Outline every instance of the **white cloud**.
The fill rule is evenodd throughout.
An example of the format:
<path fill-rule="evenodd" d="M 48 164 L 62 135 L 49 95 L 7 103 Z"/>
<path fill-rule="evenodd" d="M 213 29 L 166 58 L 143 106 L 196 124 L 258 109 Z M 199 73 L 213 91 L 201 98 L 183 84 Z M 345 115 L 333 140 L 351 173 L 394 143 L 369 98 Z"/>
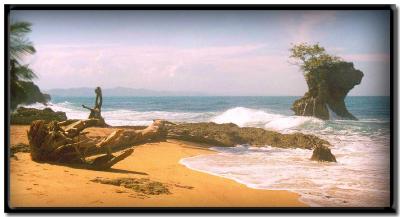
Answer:
<path fill-rule="evenodd" d="M 316 36 L 315 28 L 322 25 L 326 25 L 336 20 L 336 11 L 303 11 L 299 19 L 299 17 L 281 15 L 282 24 L 286 30 L 288 39 L 292 43 L 310 42 L 315 42 Z M 323 36 L 323 33 L 319 32 L 319 36 Z"/>
<path fill-rule="evenodd" d="M 280 54 L 268 54 L 268 52 L 258 52 L 260 48 L 265 48 L 266 44 L 247 44 L 238 46 L 223 46 L 192 48 L 141 46 L 89 46 L 37 45 L 37 52 L 31 60 L 32 69 L 40 76 L 37 82 L 43 89 L 66 87 L 98 86 L 109 87 L 122 86 L 136 88 L 142 88 L 164 90 L 185 90 L 220 93 L 247 94 L 268 94 L 272 92 L 279 93 L 279 85 L 289 79 L 302 79 L 296 68 L 287 63 L 287 56 Z M 295 72 L 295 76 L 286 72 Z"/>

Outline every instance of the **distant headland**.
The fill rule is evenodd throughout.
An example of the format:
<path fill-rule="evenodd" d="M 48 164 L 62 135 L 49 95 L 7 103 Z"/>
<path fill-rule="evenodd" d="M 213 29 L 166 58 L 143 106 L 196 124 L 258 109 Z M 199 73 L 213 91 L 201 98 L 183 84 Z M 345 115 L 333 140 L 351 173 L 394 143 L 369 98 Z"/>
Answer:
<path fill-rule="evenodd" d="M 103 90 L 104 96 L 208 96 L 209 94 L 201 92 L 189 91 L 170 91 L 152 90 L 140 88 L 136 89 L 137 88 L 119 87 L 112 88 L 104 88 Z M 93 87 L 81 87 L 79 88 L 64 88 L 50 89 L 43 91 L 52 96 L 88 96 L 93 96 Z"/>

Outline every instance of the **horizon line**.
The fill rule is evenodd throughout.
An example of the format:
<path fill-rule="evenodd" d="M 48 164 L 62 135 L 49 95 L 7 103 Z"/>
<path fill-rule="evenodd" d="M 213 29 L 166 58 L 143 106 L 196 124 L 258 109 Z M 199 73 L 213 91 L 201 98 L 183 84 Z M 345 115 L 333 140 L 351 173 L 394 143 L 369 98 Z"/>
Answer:
<path fill-rule="evenodd" d="M 209 94 L 211 95 L 109 95 L 108 96 L 127 97 L 302 97 L 305 95 L 213 95 Z M 356 97 L 391 97 L 391 95 L 347 95 L 346 98 L 347 96 Z M 90 97 L 84 95 L 80 96 L 74 95 L 75 96 L 67 95 L 63 95 L 65 96 L 59 95 L 51 95 L 49 96 L 64 97 Z M 103 95 L 103 97 L 107 97 L 107 96 L 107 95 Z"/>

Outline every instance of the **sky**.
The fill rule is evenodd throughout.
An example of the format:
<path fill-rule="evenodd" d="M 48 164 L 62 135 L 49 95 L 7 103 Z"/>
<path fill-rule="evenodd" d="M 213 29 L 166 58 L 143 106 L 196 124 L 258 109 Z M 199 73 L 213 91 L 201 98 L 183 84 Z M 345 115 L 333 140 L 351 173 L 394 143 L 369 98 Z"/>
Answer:
<path fill-rule="evenodd" d="M 303 95 L 307 90 L 307 86 L 299 66 L 291 64 L 289 48 L 298 42 L 317 43 L 326 48 L 327 52 L 354 63 L 355 68 L 365 73 L 362 82 L 351 91 L 349 95 L 390 95 L 390 32 L 389 11 L 354 11 L 348 10 L 334 11 L 194 11 L 28 11 L 11 11 L 10 22 L 27 21 L 33 24 L 29 38 L 33 43 L 37 51 L 34 55 L 25 57 L 25 61 L 39 77 L 34 81 L 41 89 L 85 87 L 101 86 L 103 88 L 124 87 L 171 91 L 194 91 L 214 95 Z"/>

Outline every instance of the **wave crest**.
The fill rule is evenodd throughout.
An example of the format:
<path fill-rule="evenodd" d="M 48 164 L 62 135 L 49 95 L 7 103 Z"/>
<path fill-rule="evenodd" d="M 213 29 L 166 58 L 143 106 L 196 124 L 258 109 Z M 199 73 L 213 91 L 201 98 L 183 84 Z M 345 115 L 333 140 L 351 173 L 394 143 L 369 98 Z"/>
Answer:
<path fill-rule="evenodd" d="M 211 119 L 211 121 L 217 123 L 233 123 L 241 127 L 252 126 L 256 126 L 268 129 L 283 131 L 292 129 L 296 128 L 313 123 L 322 123 L 324 122 L 314 117 L 294 116 L 286 116 L 278 114 L 270 113 L 266 111 L 253 109 L 242 107 L 234 107 L 236 108 L 229 109 L 221 114 Z"/>

